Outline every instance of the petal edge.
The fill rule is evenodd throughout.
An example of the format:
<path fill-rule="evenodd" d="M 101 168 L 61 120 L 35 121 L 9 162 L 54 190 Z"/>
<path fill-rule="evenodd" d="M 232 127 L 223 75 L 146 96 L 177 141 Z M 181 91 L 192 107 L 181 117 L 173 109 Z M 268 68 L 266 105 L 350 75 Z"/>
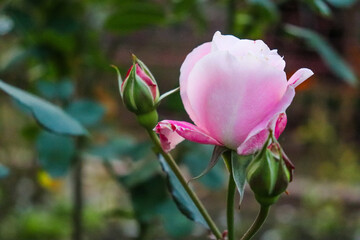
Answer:
<path fill-rule="evenodd" d="M 219 145 L 223 145 L 220 143 L 203 130 L 192 124 L 187 122 L 182 121 L 164 120 L 159 122 L 154 129 L 155 132 L 159 134 L 161 145 L 164 151 L 168 152 L 175 148 L 175 146 L 181 142 L 185 139 L 195 142 L 203 144 Z"/>

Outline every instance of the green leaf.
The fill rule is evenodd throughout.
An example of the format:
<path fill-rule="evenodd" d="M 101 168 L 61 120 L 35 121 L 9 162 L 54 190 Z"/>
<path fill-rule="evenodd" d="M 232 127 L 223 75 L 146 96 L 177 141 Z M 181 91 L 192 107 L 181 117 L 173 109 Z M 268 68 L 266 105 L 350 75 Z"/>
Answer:
<path fill-rule="evenodd" d="M 242 156 L 237 154 L 235 151 L 232 151 L 231 156 L 233 177 L 240 195 L 240 205 L 244 195 L 244 191 L 246 180 L 246 170 L 248 166 L 253 158 L 253 155 Z"/>
<path fill-rule="evenodd" d="M 6 178 L 9 174 L 10 172 L 10 170 L 6 167 L 0 163 L 0 179 Z"/>
<path fill-rule="evenodd" d="M 349 7 L 356 3 L 357 0 L 327 0 L 327 2 L 328 2 L 335 7 L 341 8 L 345 7 Z"/>
<path fill-rule="evenodd" d="M 357 84 L 357 78 L 352 70 L 349 66 L 341 57 L 330 45 L 324 38 L 317 33 L 308 29 L 303 28 L 288 24 L 285 26 L 285 30 L 290 34 L 296 37 L 304 39 L 308 45 L 320 55 L 323 60 L 328 66 L 337 76 L 345 81 L 349 84 L 353 86 Z"/>
<path fill-rule="evenodd" d="M 163 157 L 163 156 L 159 155 L 159 160 L 163 170 L 166 173 L 167 177 L 167 181 L 169 190 L 179 210 L 187 217 L 191 220 L 192 220 L 201 224 L 207 228 L 209 228 L 209 227 L 206 222 L 186 191 L 181 184 Z"/>
<path fill-rule="evenodd" d="M 43 131 L 39 136 L 36 142 L 36 148 L 38 152 L 39 156 L 39 162 L 42 168 L 47 172 L 54 178 L 59 177 L 66 175 L 71 165 L 75 152 L 75 143 L 74 139 L 65 136 L 61 136 L 53 134 Z"/>
<path fill-rule="evenodd" d="M 83 100 L 78 100 L 71 103 L 66 110 L 67 113 L 79 121 L 83 125 L 88 127 L 92 127 L 99 123 L 102 119 L 104 115 L 105 111 L 104 107 L 99 103 L 89 99 L 81 99 Z"/>
<path fill-rule="evenodd" d="M 0 80 L 0 88 L 9 95 L 19 102 L 29 110 L 40 125 L 46 129 L 55 133 L 61 134 L 72 135 L 87 135 L 88 133 L 86 129 L 76 120 L 71 117 L 58 107 L 36 96 L 18 88 L 12 86 Z"/>

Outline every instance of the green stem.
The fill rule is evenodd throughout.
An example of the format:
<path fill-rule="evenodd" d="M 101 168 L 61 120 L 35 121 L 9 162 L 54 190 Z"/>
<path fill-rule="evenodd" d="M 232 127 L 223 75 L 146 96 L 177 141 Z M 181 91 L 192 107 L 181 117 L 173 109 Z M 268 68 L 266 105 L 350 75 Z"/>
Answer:
<path fill-rule="evenodd" d="M 261 206 L 260 210 L 256 219 L 252 225 L 249 229 L 241 239 L 242 240 L 249 240 L 253 237 L 263 224 L 265 221 L 267 217 L 269 210 L 270 206 L 266 205 L 268 206 Z"/>
<path fill-rule="evenodd" d="M 83 163 L 81 157 L 81 149 L 83 149 L 86 139 L 83 137 L 79 137 L 77 140 L 77 151 L 73 161 L 74 161 L 73 172 L 73 206 L 72 215 L 73 225 L 72 236 L 72 240 L 83 240 L 83 209 L 84 205 L 83 200 L 84 202 L 83 195 Z"/>
<path fill-rule="evenodd" d="M 234 240 L 234 199 L 236 187 L 233 177 L 232 171 L 230 168 L 229 180 L 228 184 L 227 203 L 227 216 L 228 236 L 228 240 Z M 231 167 L 231 162 L 230 165 Z"/>
<path fill-rule="evenodd" d="M 187 182 L 181 173 L 179 168 L 174 160 L 171 155 L 163 151 L 158 136 L 152 130 L 148 130 L 148 133 L 151 139 L 156 146 L 157 147 L 157 151 L 163 156 L 167 163 L 174 173 L 180 182 L 183 187 L 186 191 L 193 202 L 207 223 L 210 229 L 217 239 L 222 239 L 222 235 L 221 233 L 212 219 L 205 208 L 202 204 L 197 196 L 188 185 Z"/>

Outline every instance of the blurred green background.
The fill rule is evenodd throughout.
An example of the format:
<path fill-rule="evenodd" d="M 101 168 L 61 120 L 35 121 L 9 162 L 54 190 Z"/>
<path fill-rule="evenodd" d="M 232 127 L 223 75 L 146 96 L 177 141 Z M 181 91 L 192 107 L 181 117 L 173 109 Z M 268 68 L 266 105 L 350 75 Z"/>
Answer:
<path fill-rule="evenodd" d="M 204 42 L 210 41 L 215 31 L 219 30 L 224 34 L 233 34 L 240 38 L 263 39 L 271 49 L 277 49 L 287 62 L 286 71 L 289 76 L 302 66 L 312 69 L 316 75 L 297 88 L 297 96 L 288 111 L 288 126 L 279 140 L 296 167 L 294 179 L 287 192 L 271 210 L 268 221 L 255 239 L 268 240 L 360 240 L 360 97 L 358 83 L 360 72 L 360 2 L 354 0 L 87 0 L 3 0 L 0 4 L 0 79 L 33 93 L 59 106 L 87 127 L 91 135 L 85 142 L 69 137 L 55 135 L 42 130 L 23 107 L 0 92 L 0 240 L 58 240 L 75 239 L 73 219 L 74 189 L 76 185 L 74 157 L 81 159 L 83 166 L 81 175 L 83 198 L 83 239 L 95 240 L 158 239 L 207 239 L 208 233 L 199 225 L 193 223 L 180 214 L 166 190 L 166 182 L 144 132 L 137 124 L 134 117 L 123 107 L 118 91 L 116 75 L 110 64 L 118 65 L 123 75 L 131 64 L 130 53 L 134 53 L 151 68 L 162 93 L 178 86 L 179 69 L 186 55 L 195 47 Z M 227 176 L 223 163 L 219 162 L 217 166 L 206 175 L 193 183 L 200 197 L 221 227 L 225 227 L 225 196 Z M 211 155 L 211 147 L 187 142 L 182 144 L 173 152 L 187 177 L 196 176 L 205 168 Z M 243 233 L 255 217 L 257 205 L 251 192 L 247 189 L 240 213 L 236 213 L 239 234 Z M 188 120 L 178 94 L 166 99 L 159 107 L 160 118 Z"/>

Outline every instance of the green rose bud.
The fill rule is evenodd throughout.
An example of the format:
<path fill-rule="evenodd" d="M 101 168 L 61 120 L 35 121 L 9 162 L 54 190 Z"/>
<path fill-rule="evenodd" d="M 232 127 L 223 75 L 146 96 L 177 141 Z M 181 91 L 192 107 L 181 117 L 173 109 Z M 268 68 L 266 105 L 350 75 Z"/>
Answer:
<path fill-rule="evenodd" d="M 134 55 L 132 55 L 133 59 L 133 65 L 128 71 L 124 81 L 122 81 L 121 74 L 117 67 L 113 66 L 118 74 L 119 87 L 121 96 L 124 104 L 128 110 L 136 114 L 138 122 L 147 129 L 153 129 L 158 121 L 158 116 L 156 108 L 160 101 L 159 90 L 156 82 L 154 77 L 146 65 Z"/>
<path fill-rule="evenodd" d="M 120 87 L 121 96 L 126 107 L 131 111 L 138 115 L 145 114 L 153 111 L 156 107 L 157 102 L 159 98 L 159 92 L 157 84 L 153 76 L 145 64 L 133 55 L 133 63 Z"/>
<path fill-rule="evenodd" d="M 288 185 L 291 180 L 292 169 L 293 167 L 286 157 L 283 153 L 278 143 L 273 143 L 268 146 L 268 141 L 267 141 L 260 152 L 256 155 L 252 162 L 249 165 L 247 169 L 247 180 L 251 188 L 255 195 L 255 197 L 260 204 L 264 206 L 268 206 L 273 204 L 277 201 L 280 196 L 286 189 Z"/>

